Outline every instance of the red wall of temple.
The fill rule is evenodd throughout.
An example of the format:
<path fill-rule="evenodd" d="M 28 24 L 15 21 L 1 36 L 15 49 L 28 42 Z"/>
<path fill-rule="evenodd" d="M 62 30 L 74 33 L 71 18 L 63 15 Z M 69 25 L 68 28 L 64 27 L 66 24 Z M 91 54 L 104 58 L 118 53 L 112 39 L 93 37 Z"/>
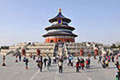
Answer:
<path fill-rule="evenodd" d="M 75 42 L 74 38 L 46 38 L 45 41 L 47 43 L 53 43 L 51 42 L 56 43 L 60 41 L 61 42 L 69 42 L 67 41 L 71 42 Z"/>

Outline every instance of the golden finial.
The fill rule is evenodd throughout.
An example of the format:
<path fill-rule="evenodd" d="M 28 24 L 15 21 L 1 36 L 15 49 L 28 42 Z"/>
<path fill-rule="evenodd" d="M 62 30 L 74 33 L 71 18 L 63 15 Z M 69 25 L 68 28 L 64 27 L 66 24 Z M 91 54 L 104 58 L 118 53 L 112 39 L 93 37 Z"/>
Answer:
<path fill-rule="evenodd" d="M 59 8 L 59 14 L 61 12 L 61 8 Z"/>

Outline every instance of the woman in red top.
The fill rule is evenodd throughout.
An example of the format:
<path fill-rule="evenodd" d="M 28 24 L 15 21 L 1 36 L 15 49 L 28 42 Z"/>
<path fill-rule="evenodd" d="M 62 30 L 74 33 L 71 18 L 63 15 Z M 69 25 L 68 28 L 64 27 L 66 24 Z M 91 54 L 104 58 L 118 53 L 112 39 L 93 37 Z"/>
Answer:
<path fill-rule="evenodd" d="M 84 59 L 82 57 L 80 61 L 80 65 L 83 71 L 84 68 Z"/>
<path fill-rule="evenodd" d="M 76 72 L 79 72 L 79 61 L 77 61 L 76 64 Z"/>

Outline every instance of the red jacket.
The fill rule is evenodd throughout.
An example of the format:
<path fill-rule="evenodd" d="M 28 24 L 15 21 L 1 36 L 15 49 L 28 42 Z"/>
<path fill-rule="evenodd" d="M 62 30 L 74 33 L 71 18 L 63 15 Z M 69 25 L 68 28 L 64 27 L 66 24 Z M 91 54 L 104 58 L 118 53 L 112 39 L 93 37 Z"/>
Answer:
<path fill-rule="evenodd" d="M 79 62 L 77 62 L 76 65 L 76 67 L 79 67 Z"/>

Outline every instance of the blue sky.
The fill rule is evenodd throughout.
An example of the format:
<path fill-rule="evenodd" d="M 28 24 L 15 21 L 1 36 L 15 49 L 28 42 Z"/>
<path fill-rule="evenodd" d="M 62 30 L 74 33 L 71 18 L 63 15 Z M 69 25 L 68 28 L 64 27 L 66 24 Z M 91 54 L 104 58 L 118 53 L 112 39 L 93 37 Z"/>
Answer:
<path fill-rule="evenodd" d="M 63 9 L 62 10 L 63 15 L 70 18 L 72 21 L 69 25 L 73 26 L 77 29 L 73 32 L 79 35 L 78 36 L 76 39 L 76 42 L 91 41 L 101 42 L 106 43 L 111 42 L 109 43 L 120 41 L 120 36 L 119 38 L 120 30 L 120 0 L 0 0 L 0 45 L 6 45 L 21 42 L 26 42 L 30 41 L 34 42 L 38 41 L 39 42 L 44 42 L 44 37 L 43 39 L 42 35 L 47 32 L 43 29 L 46 27 L 52 25 L 47 21 L 51 18 L 52 18 L 57 15 L 58 11 L 59 8 Z"/>

